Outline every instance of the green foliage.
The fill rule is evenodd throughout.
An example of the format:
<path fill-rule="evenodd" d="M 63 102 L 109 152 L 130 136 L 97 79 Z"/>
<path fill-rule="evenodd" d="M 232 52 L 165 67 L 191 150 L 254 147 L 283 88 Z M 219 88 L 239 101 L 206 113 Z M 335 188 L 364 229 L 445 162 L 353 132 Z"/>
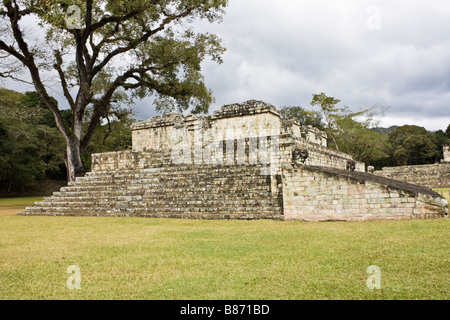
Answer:
<path fill-rule="evenodd" d="M 7 185 L 8 192 L 14 189 L 22 189 L 27 186 L 33 185 L 34 182 L 42 180 L 46 177 L 57 177 L 61 175 L 60 171 L 61 169 L 60 164 L 63 163 L 62 150 L 64 150 L 64 144 L 59 135 L 58 130 L 42 126 L 36 126 L 18 121 L 18 119 L 1 119 L 1 125 L 7 133 L 5 140 L 5 134 L 0 144 L 0 183 Z"/>
<path fill-rule="evenodd" d="M 156 95 L 155 105 L 158 111 L 183 111 L 191 107 L 193 113 L 207 112 L 210 105 L 213 101 L 212 92 L 206 88 L 201 73 L 201 63 L 208 55 L 214 61 L 221 63 L 221 56 L 225 50 L 217 36 L 207 33 L 194 33 L 191 23 L 197 19 L 205 19 L 211 22 L 220 21 L 228 0 L 166 0 L 162 1 L 144 0 L 112 1 L 102 0 L 88 1 L 74 0 L 66 2 L 47 0 L 38 2 L 30 0 L 23 3 L 38 15 L 42 27 L 46 30 L 48 43 L 62 53 L 74 52 L 80 45 L 80 34 L 89 35 L 89 40 L 86 45 L 94 58 L 98 59 L 98 64 L 93 66 L 91 90 L 98 99 L 105 95 L 110 88 L 122 80 L 131 80 L 116 87 L 118 96 L 127 99 L 143 98 L 149 95 Z M 75 87 L 80 86 L 79 63 L 73 59 L 64 63 L 65 81 Z M 52 59 L 44 59 L 43 64 L 52 69 Z M 48 57 L 52 57 L 54 53 L 49 53 Z M 70 10 L 69 6 L 77 6 Z M 118 100 L 116 95 L 112 100 Z M 74 26 L 70 27 L 72 21 Z"/>
<path fill-rule="evenodd" d="M 437 154 L 438 159 L 443 159 L 443 147 L 444 145 L 449 143 L 450 139 L 447 135 L 443 130 L 438 130 L 434 132 L 433 133 L 436 140 Z"/>
<path fill-rule="evenodd" d="M 298 120 L 303 126 L 310 125 L 326 132 L 329 140 L 329 147 L 342 151 L 353 156 L 354 159 L 368 164 L 378 163 L 388 157 L 385 147 L 387 140 L 385 136 L 371 129 L 374 125 L 374 119 L 383 112 L 377 105 L 357 112 L 353 112 L 347 107 L 340 107 L 336 105 L 341 101 L 332 97 L 328 97 L 324 92 L 320 94 L 314 94 L 310 105 L 318 108 L 319 110 L 310 111 L 298 106 L 292 107 L 285 107 L 281 109 L 281 114 L 283 118 Z"/>
<path fill-rule="evenodd" d="M 46 110 L 39 119 L 38 124 L 47 126 L 53 128 L 57 128 L 57 126 L 54 118 L 51 112 L 47 110 Z M 64 109 L 66 110 L 61 110 L 61 115 L 64 122 L 67 126 L 71 126 L 72 122 L 73 114 L 72 110 L 68 109 Z"/>
<path fill-rule="evenodd" d="M 425 135 L 411 135 L 403 141 L 403 143 L 395 150 L 394 155 L 398 165 L 418 165 L 426 163 L 431 163 L 435 161 L 437 157 L 437 152 L 435 143 L 431 140 L 429 136 Z"/>
<path fill-rule="evenodd" d="M 48 178 L 59 179 L 65 179 L 64 158 L 64 142 L 57 129 L 39 123 L 41 118 L 46 111 L 39 107 L 39 102 L 34 93 L 21 94 L 10 90 L 0 89 L 0 186 L 6 188 L 8 192 L 14 190 L 22 190 L 38 181 Z"/>
<path fill-rule="evenodd" d="M 440 153 L 438 150 L 438 140 L 435 134 L 427 131 L 425 128 L 413 125 L 405 125 L 395 129 L 394 131 L 389 134 L 389 141 L 391 148 L 391 154 L 395 161 L 395 165 L 412 165 L 429 164 L 434 163 L 439 160 Z"/>
<path fill-rule="evenodd" d="M 339 132 L 336 136 L 336 141 L 340 150 L 348 154 L 352 155 L 354 159 L 360 161 L 369 165 L 373 165 L 380 161 L 389 157 L 385 151 L 385 146 L 387 142 L 387 138 L 379 133 L 371 129 L 369 125 L 370 122 L 365 122 L 357 120 L 353 114 L 350 113 L 335 120 L 338 128 Z"/>
<path fill-rule="evenodd" d="M 314 94 L 311 103 L 312 106 L 319 106 L 321 112 L 324 117 L 326 124 L 328 128 L 332 129 L 336 126 L 335 121 L 337 116 L 341 110 L 340 108 L 336 106 L 341 101 L 332 97 L 326 96 L 324 92 L 320 94 Z"/>
<path fill-rule="evenodd" d="M 425 128 L 413 125 L 406 125 L 399 127 L 389 134 L 389 141 L 391 144 L 394 150 L 402 144 L 404 140 L 413 135 L 427 135 L 428 133 L 426 129 Z"/>
<path fill-rule="evenodd" d="M 0 88 L 0 188 L 8 190 L 20 190 L 33 186 L 36 182 L 44 179 L 61 180 L 67 180 L 67 175 L 64 156 L 65 150 L 65 143 L 57 128 L 50 111 L 42 108 L 39 95 L 35 92 L 20 93 L 10 90 Z M 83 163 L 86 170 L 90 170 L 91 153 L 125 150 L 131 147 L 131 125 L 134 121 L 132 114 L 128 109 L 115 108 L 109 114 L 105 115 L 106 123 L 98 128 L 89 147 L 83 155 Z M 65 122 L 70 125 L 72 121 L 72 110 L 68 109 L 60 111 Z M 84 130 L 88 130 L 88 123 L 84 123 Z"/>
<path fill-rule="evenodd" d="M 347 106 L 341 107 L 336 105 L 341 101 L 332 97 L 328 97 L 324 92 L 320 94 L 314 94 L 311 105 L 319 108 L 319 112 L 322 114 L 325 121 L 325 131 L 332 143 L 329 144 L 330 147 L 344 152 L 353 156 L 353 159 L 369 164 L 380 161 L 388 156 L 385 152 L 384 147 L 386 142 L 383 136 L 371 128 L 375 125 L 375 118 L 381 115 L 384 111 L 377 105 L 353 113 Z"/>
<path fill-rule="evenodd" d="M 280 109 L 281 117 L 287 119 L 292 119 L 298 121 L 302 126 L 306 126 L 310 125 L 314 127 L 323 130 L 325 125 L 322 122 L 322 116 L 320 112 L 316 111 L 309 111 L 299 106 L 286 106 Z"/>

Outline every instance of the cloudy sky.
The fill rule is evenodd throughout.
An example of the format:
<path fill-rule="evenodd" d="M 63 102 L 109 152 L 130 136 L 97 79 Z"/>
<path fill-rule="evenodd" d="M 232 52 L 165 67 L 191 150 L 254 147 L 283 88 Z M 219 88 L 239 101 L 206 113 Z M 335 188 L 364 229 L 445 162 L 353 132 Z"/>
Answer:
<path fill-rule="evenodd" d="M 203 69 L 207 86 L 213 90 L 217 102 L 211 107 L 211 112 L 226 104 L 241 102 L 251 99 L 262 100 L 278 107 L 297 104 L 309 109 L 313 94 L 321 92 L 341 100 L 340 105 L 356 110 L 377 105 L 388 108 L 380 123 L 384 126 L 410 124 L 423 126 L 430 130 L 446 129 L 450 122 L 450 4 L 448 0 L 371 0 L 231 0 L 221 24 L 197 23 L 198 29 L 217 34 L 222 39 L 227 51 L 223 57 L 225 62 L 221 65 L 211 62 L 204 62 Z M 153 109 L 144 102 L 138 103 L 137 114 L 140 119 L 150 118 Z"/>
<path fill-rule="evenodd" d="M 323 92 L 327 95 L 341 100 L 340 106 L 347 106 L 355 111 L 377 105 L 387 110 L 381 120 L 381 126 L 412 124 L 425 127 L 429 130 L 445 130 L 450 123 L 450 2 L 445 0 L 230 0 L 222 23 L 195 22 L 196 31 L 215 33 L 222 39 L 227 51 L 223 56 L 224 64 L 206 61 L 202 65 L 207 87 L 213 90 L 216 101 L 211 107 L 210 113 L 227 104 L 244 102 L 251 99 L 262 100 L 277 107 L 299 105 L 310 110 L 311 95 Z M 155 114 L 151 99 L 136 102 L 136 115 L 139 120 L 147 119 Z"/>

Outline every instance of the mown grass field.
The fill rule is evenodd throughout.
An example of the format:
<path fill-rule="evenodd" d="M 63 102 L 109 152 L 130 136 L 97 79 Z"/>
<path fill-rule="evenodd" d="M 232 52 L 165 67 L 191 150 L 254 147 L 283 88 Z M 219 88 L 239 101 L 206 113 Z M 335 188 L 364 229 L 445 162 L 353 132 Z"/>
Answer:
<path fill-rule="evenodd" d="M 445 300 L 450 298 L 449 262 L 450 244 L 450 219 L 406 221 L 348 222 L 313 223 L 266 221 L 205 221 L 132 218 L 32 217 L 16 216 L 17 211 L 39 199 L 35 198 L 0 199 L 0 299 L 112 299 L 189 300 L 212 299 L 229 300 L 260 299 L 269 300 L 362 299 L 404 299 Z M 381 288 L 370 290 L 366 284 L 369 277 L 367 267 L 377 265 L 381 271 Z M 81 273 L 81 289 L 69 289 L 67 267 L 77 265 Z"/>

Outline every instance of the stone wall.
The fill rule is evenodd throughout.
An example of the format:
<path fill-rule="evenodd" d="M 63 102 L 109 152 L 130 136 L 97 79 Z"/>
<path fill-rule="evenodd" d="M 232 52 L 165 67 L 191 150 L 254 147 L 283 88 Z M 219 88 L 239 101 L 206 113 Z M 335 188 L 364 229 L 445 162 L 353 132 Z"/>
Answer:
<path fill-rule="evenodd" d="M 375 174 L 380 176 L 421 185 L 430 188 L 450 188 L 450 162 L 443 162 L 439 164 L 425 165 L 390 167 L 386 167 L 379 171 L 375 171 Z"/>
<path fill-rule="evenodd" d="M 444 159 L 441 161 L 444 163 L 450 163 L 450 146 L 447 144 L 446 143 L 443 147 L 443 153 Z"/>
<path fill-rule="evenodd" d="M 147 152 L 125 151 L 120 151 L 118 152 L 113 152 L 96 154 L 92 154 L 92 163 L 91 168 L 92 172 L 116 171 L 125 170 L 134 170 L 145 169 L 164 166 L 171 166 L 172 164 L 170 157 L 170 154 L 159 152 Z"/>
<path fill-rule="evenodd" d="M 219 141 L 236 140 L 249 138 L 279 135 L 281 131 L 281 120 L 278 111 L 272 106 L 263 102 L 257 101 L 247 101 L 246 103 L 240 104 L 229 105 L 222 107 L 220 111 L 216 111 L 211 118 L 191 115 L 187 116 L 180 114 L 166 114 L 162 116 L 154 117 L 147 121 L 139 122 L 133 125 L 133 151 L 158 150 L 169 150 L 181 143 L 200 148 L 214 141 Z"/>
<path fill-rule="evenodd" d="M 133 127 L 133 151 L 137 152 L 149 150 L 172 152 L 172 162 L 176 164 L 272 164 L 272 175 L 278 170 L 278 164 L 291 160 L 291 152 L 294 147 L 308 152 L 307 165 L 327 166 L 345 169 L 348 160 L 353 160 L 351 156 L 328 148 L 326 134 L 317 129 L 310 126 L 303 127 L 295 121 L 281 119 L 279 112 L 272 105 L 259 101 L 250 100 L 244 103 L 228 105 L 215 112 L 211 118 L 199 117 L 190 115 L 186 117 L 180 114 L 168 114 L 137 123 Z M 365 171 L 365 164 L 356 162 L 356 171 Z"/>
<path fill-rule="evenodd" d="M 330 167 L 345 170 L 347 165 L 347 161 L 352 158 L 347 154 L 330 149 L 321 145 L 290 134 L 237 139 L 222 141 L 203 141 L 202 148 L 197 148 L 188 144 L 180 144 L 179 149 L 176 145 L 173 149 L 140 151 L 124 151 L 96 154 L 92 154 L 92 171 L 102 171 L 138 168 L 143 169 L 154 166 L 155 156 L 158 155 L 158 161 L 167 165 L 181 164 L 214 165 L 252 165 L 257 164 L 268 165 L 270 169 L 265 175 L 281 174 L 280 167 L 283 163 L 291 163 L 294 149 L 307 151 L 308 155 L 304 162 L 305 165 Z M 365 167 L 364 163 L 356 162 L 356 171 L 365 172 Z"/>
<path fill-rule="evenodd" d="M 280 163 L 288 163 L 292 161 L 292 154 L 294 149 L 306 151 L 308 155 L 303 164 L 309 166 L 319 166 L 335 168 L 345 170 L 347 167 L 347 160 L 354 160 L 350 155 L 328 148 L 322 145 L 302 138 L 297 136 L 289 135 L 290 134 L 280 136 Z M 356 167 L 355 171 L 365 172 L 365 164 L 361 162 L 355 161 Z"/>
<path fill-rule="evenodd" d="M 375 176 L 370 174 L 358 172 L 351 172 L 340 170 L 306 166 L 298 168 L 290 166 L 284 166 L 282 175 L 283 187 L 283 204 L 285 220 L 322 221 L 338 220 L 343 221 L 390 220 L 436 218 L 447 216 L 448 212 L 447 205 L 447 200 L 443 199 L 439 194 L 425 188 Z"/>

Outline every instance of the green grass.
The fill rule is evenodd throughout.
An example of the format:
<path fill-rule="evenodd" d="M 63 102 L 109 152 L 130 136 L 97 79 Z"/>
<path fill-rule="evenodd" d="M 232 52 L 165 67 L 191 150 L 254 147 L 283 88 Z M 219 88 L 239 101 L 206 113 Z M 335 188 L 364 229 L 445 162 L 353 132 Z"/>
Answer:
<path fill-rule="evenodd" d="M 16 210 L 21 210 L 25 207 L 43 199 L 43 197 L 25 197 L 23 198 L 0 198 L 0 214 L 5 214 L 7 210 L 13 212 L 14 214 Z"/>
<path fill-rule="evenodd" d="M 448 299 L 450 295 L 449 271 L 450 223 L 448 219 L 437 220 L 309 223 L 270 221 L 210 221 L 127 218 L 67 217 L 23 217 L 15 213 L 37 200 L 33 199 L 0 199 L 0 299 L 168 299 L 172 300 L 191 299 L 219 299 L 230 300 L 253 299 L 284 300 L 326 299 Z M 69 275 L 65 272 L 70 265 L 77 265 L 81 271 L 81 290 L 69 290 L 66 285 Z M 372 264 L 381 268 L 381 289 L 369 290 L 365 284 L 369 276 L 366 271 Z"/>

